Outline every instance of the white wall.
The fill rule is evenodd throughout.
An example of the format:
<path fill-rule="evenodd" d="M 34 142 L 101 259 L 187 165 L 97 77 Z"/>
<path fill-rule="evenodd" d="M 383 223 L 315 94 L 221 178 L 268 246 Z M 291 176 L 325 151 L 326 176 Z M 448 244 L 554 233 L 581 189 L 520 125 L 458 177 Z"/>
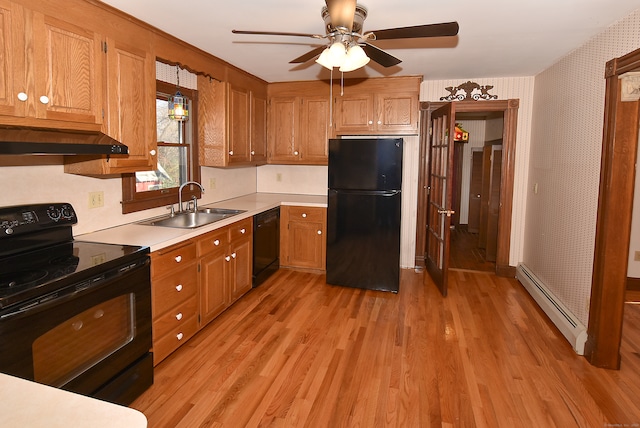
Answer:
<path fill-rule="evenodd" d="M 604 71 L 606 62 L 640 47 L 640 10 L 637 10 L 536 76 L 531 145 L 530 170 L 526 195 L 527 203 L 525 244 L 523 261 L 580 320 L 587 326 L 593 264 L 595 232 L 598 197 L 603 125 L 605 89 Z M 533 190 L 537 183 L 537 195 Z M 637 239 L 633 245 L 639 246 Z"/>

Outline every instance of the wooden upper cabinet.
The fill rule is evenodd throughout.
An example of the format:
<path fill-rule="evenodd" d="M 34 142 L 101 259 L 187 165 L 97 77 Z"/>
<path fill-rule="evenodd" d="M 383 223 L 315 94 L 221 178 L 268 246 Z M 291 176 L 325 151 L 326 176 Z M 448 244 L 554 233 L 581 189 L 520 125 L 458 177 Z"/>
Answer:
<path fill-rule="evenodd" d="M 198 127 L 200 164 L 204 166 L 225 167 L 232 166 L 257 165 L 266 163 L 266 84 L 248 79 L 245 85 L 234 82 L 221 82 L 199 74 L 198 79 Z"/>
<path fill-rule="evenodd" d="M 152 53 L 132 47 L 115 40 L 107 39 L 106 58 L 107 65 L 106 94 L 107 98 L 105 120 L 102 131 L 128 146 L 129 156 L 113 156 L 109 159 L 85 159 L 78 157 L 66 158 L 65 172 L 90 175 L 108 175 L 156 169 L 157 152 L 155 110 L 155 57 Z"/>
<path fill-rule="evenodd" d="M 3 56 L 0 60 L 2 71 L 0 79 L 0 114 L 25 120 L 2 120 L 7 123 L 37 126 L 50 126 L 51 120 L 96 125 L 103 123 L 102 108 L 103 96 L 102 92 L 103 66 L 102 37 L 95 32 L 20 6 L 14 3 L 4 0 L 0 4 L 0 42 Z M 41 123 L 34 119 L 44 119 L 48 122 Z"/>
<path fill-rule="evenodd" d="M 18 93 L 26 91 L 25 72 L 26 61 L 25 56 L 24 21 L 24 10 L 16 4 L 5 0 L 0 0 L 0 115 L 15 116 L 20 117 L 26 115 L 26 102 L 18 100 Z"/>
<path fill-rule="evenodd" d="M 326 165 L 328 161 L 328 140 L 331 135 L 331 103 L 329 95 L 329 85 L 325 82 L 290 82 L 270 85 L 269 105 L 268 152 L 269 163 L 276 164 L 293 164 Z"/>
<path fill-rule="evenodd" d="M 384 135 L 395 134 L 418 134 L 418 128 L 420 77 L 399 77 L 395 78 L 386 78 L 359 80 L 345 83 L 344 95 L 335 97 L 335 133 L 343 135 L 372 134 Z"/>

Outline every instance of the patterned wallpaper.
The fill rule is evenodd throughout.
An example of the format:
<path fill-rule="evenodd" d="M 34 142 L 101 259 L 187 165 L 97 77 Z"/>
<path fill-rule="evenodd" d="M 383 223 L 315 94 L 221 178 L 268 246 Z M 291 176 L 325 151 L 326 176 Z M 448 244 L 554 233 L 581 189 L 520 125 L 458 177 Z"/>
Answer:
<path fill-rule="evenodd" d="M 582 323 L 587 324 L 591 284 L 600 169 L 605 91 L 604 69 L 606 61 L 640 48 L 640 10 L 637 10 L 536 76 L 531 133 L 531 143 L 528 184 L 526 194 L 526 225 L 522 260 L 573 313 Z M 538 193 L 534 193 L 533 188 L 537 184 Z"/>

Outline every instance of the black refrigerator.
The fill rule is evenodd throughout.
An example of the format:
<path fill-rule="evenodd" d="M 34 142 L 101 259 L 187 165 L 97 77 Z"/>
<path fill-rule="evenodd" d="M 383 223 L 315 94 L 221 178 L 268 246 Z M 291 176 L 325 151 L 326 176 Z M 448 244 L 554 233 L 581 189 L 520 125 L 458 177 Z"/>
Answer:
<path fill-rule="evenodd" d="M 330 284 L 385 291 L 399 292 L 401 196 L 403 139 L 368 138 L 364 139 L 329 139 L 328 181 L 327 248 L 326 282 Z"/>

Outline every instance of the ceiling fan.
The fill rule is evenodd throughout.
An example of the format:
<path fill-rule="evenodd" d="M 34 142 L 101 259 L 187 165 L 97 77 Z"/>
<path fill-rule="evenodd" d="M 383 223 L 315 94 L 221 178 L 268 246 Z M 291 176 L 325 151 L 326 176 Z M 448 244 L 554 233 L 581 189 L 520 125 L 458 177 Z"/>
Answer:
<path fill-rule="evenodd" d="M 322 17 L 324 21 L 326 35 L 290 32 L 231 30 L 235 34 L 294 36 L 307 37 L 327 40 L 327 45 L 318 47 L 294 59 L 290 63 L 295 64 L 304 63 L 315 58 L 318 63 L 331 70 L 338 66 L 341 72 L 351 71 L 366 65 L 370 59 L 386 68 L 399 64 L 401 60 L 375 46 L 371 41 L 398 39 L 440 37 L 454 36 L 458 34 L 459 26 L 457 22 L 451 22 L 385 29 L 363 33 L 363 24 L 368 12 L 366 8 L 356 3 L 356 0 L 325 0 L 326 6 L 322 8 Z"/>

